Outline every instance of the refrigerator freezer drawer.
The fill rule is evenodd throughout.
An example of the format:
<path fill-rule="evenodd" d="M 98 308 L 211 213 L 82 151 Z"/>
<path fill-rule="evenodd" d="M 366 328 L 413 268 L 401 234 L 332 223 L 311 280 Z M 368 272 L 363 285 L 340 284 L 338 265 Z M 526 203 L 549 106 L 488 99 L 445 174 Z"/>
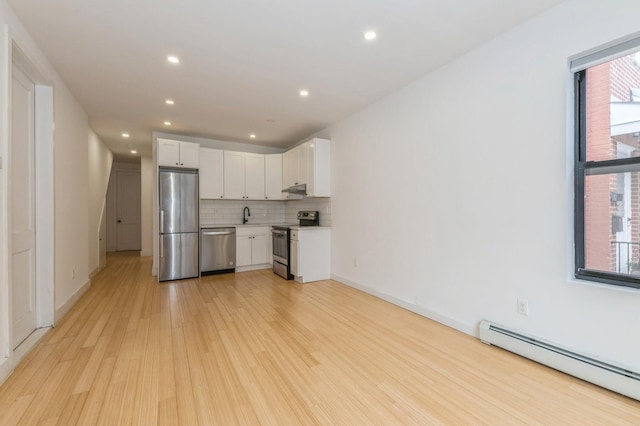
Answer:
<path fill-rule="evenodd" d="M 158 277 L 160 281 L 166 281 L 187 278 L 199 277 L 198 246 L 198 233 L 184 233 L 182 234 L 166 234 L 160 235 L 159 272 Z"/>

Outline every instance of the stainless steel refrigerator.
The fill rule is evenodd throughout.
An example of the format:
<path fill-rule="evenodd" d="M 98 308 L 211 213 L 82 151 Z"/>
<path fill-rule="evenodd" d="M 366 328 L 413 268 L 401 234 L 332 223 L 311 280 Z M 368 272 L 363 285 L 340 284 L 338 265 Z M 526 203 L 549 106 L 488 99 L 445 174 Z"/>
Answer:
<path fill-rule="evenodd" d="M 159 176 L 159 271 L 158 275 L 159 281 L 163 281 L 199 277 L 199 239 L 199 186 L 197 170 L 160 169 Z"/>

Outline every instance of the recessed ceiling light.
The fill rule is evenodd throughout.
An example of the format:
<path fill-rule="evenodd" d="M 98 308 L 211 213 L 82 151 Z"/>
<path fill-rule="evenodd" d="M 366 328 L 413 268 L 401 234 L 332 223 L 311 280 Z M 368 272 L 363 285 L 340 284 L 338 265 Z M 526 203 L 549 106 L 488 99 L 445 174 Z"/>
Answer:
<path fill-rule="evenodd" d="M 170 126 L 173 124 L 169 121 L 164 121 L 163 125 L 164 124 L 166 126 Z"/>
<path fill-rule="evenodd" d="M 250 138 L 255 139 L 256 138 L 256 134 L 250 134 Z"/>
<path fill-rule="evenodd" d="M 130 134 L 128 133 L 122 133 L 122 137 L 125 138 L 129 138 L 130 136 Z"/>
<path fill-rule="evenodd" d="M 133 154 L 137 154 L 137 151 L 135 150 L 131 150 L 130 153 Z"/>
<path fill-rule="evenodd" d="M 173 64 L 178 64 L 180 63 L 180 59 L 176 56 L 172 55 L 168 55 L 167 57 L 167 61 Z"/>
<path fill-rule="evenodd" d="M 368 41 L 374 40 L 377 36 L 376 32 L 372 31 L 368 31 L 364 33 L 364 36 L 365 40 L 370 40 Z"/>
<path fill-rule="evenodd" d="M 309 92 L 310 91 L 302 89 L 304 90 L 300 90 L 299 94 L 303 97 L 307 97 L 309 94 Z"/>
<path fill-rule="evenodd" d="M 174 105 L 175 103 L 175 101 L 171 99 L 167 99 L 166 98 L 165 103 L 169 105 Z"/>

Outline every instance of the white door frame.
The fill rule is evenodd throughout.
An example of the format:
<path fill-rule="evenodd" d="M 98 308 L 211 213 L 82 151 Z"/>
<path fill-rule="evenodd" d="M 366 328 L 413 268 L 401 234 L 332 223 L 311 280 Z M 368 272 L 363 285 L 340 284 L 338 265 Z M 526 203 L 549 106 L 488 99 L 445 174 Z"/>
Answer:
<path fill-rule="evenodd" d="M 10 267 L 11 239 L 9 235 L 11 228 L 9 210 L 10 172 L 11 162 L 10 141 L 12 64 L 16 63 L 36 84 L 35 95 L 35 195 L 37 204 L 36 215 L 36 326 L 40 328 L 51 327 L 54 322 L 54 150 L 54 99 L 52 83 L 45 68 L 37 63 L 34 57 L 7 25 L 4 34 L 4 68 L 1 75 L 3 92 L 0 101 L 0 156 L 2 160 L 0 171 L 0 383 L 5 380 L 28 349 L 20 345 L 20 354 L 15 354 L 13 348 Z"/>

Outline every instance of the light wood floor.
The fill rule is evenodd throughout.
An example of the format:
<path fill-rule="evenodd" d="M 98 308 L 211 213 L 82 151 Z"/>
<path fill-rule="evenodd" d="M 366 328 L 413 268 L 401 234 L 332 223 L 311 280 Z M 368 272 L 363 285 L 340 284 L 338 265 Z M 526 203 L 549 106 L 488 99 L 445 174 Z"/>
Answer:
<path fill-rule="evenodd" d="M 599 424 L 640 424 L 640 403 L 570 377 L 504 351 L 348 287 L 332 281 L 302 285 L 282 280 L 268 271 L 229 274 L 159 285 L 150 274 L 151 260 L 131 253 L 110 255 L 107 268 L 97 276 L 91 288 L 56 328 L 49 332 L 0 389 L 0 424 L 120 425 L 137 424 L 201 425 L 256 424 L 430 424 Z"/>

